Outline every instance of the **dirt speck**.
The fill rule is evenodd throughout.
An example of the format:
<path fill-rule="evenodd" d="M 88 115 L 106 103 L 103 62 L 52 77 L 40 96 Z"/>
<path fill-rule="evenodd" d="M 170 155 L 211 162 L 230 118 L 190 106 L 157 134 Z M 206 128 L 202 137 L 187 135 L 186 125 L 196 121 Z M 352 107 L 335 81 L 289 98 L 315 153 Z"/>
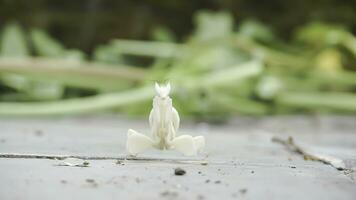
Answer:
<path fill-rule="evenodd" d="M 60 163 L 58 164 L 53 165 L 55 166 L 62 166 L 77 167 L 89 167 L 89 165 L 90 163 L 86 161 L 85 161 L 81 164 L 74 164 L 67 162 Z"/>
<path fill-rule="evenodd" d="M 175 175 L 180 176 L 187 174 L 185 173 L 187 172 L 183 169 L 178 167 L 179 168 L 175 168 L 174 173 Z"/>
<path fill-rule="evenodd" d="M 116 163 L 118 165 L 122 165 L 122 166 L 126 164 L 121 160 L 117 160 Z"/>
<path fill-rule="evenodd" d="M 208 162 L 204 162 L 200 163 L 200 164 L 204 166 L 208 165 Z"/>
<path fill-rule="evenodd" d="M 246 194 L 248 190 L 245 188 L 241 189 L 238 191 L 242 194 Z"/>
<path fill-rule="evenodd" d="M 86 181 L 89 185 L 90 186 L 95 188 L 98 187 L 98 183 L 93 179 L 86 179 Z"/>
<path fill-rule="evenodd" d="M 173 198 L 178 197 L 178 193 L 174 191 L 167 190 L 165 191 L 160 193 L 160 196 L 169 198 Z"/>
<path fill-rule="evenodd" d="M 34 131 L 34 134 L 39 137 L 43 136 L 43 131 L 39 129 L 38 129 Z"/>
<path fill-rule="evenodd" d="M 93 179 L 86 179 L 86 182 L 91 183 L 95 183 L 95 180 Z"/>
<path fill-rule="evenodd" d="M 253 170 L 252 169 L 251 174 L 254 174 L 256 172 Z"/>
<path fill-rule="evenodd" d="M 68 181 L 64 180 L 59 181 L 63 184 L 67 184 L 67 182 Z"/>
<path fill-rule="evenodd" d="M 197 198 L 197 200 L 204 200 L 205 198 L 206 197 L 202 195 L 198 195 Z"/>
<path fill-rule="evenodd" d="M 206 182 L 204 183 L 209 183 L 211 181 L 208 179 L 204 181 Z"/>
<path fill-rule="evenodd" d="M 290 166 L 290 168 L 295 169 L 297 167 L 295 166 Z"/>
<path fill-rule="evenodd" d="M 213 183 L 218 184 L 222 183 L 221 182 L 220 180 L 217 180 Z"/>

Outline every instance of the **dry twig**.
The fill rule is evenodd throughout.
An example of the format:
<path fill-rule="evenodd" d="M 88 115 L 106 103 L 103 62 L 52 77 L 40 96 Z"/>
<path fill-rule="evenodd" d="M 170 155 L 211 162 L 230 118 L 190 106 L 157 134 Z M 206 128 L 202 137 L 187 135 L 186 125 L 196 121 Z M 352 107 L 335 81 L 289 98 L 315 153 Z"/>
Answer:
<path fill-rule="evenodd" d="M 307 149 L 300 146 L 295 143 L 293 138 L 292 137 L 288 137 L 288 139 L 284 139 L 274 136 L 272 139 L 272 141 L 283 145 L 288 149 L 293 152 L 295 152 L 303 156 L 304 160 L 309 160 L 321 162 L 325 164 L 326 164 L 330 165 L 339 170 L 347 170 L 347 169 L 343 160 L 338 158 L 327 155 L 325 155 L 320 153 L 309 151 Z"/>

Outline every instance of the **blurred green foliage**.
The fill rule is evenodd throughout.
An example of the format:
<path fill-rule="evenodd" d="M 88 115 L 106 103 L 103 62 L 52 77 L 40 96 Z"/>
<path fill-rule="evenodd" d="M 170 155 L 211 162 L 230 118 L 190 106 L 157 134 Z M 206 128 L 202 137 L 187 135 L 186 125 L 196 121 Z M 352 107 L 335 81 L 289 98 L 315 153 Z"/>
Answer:
<path fill-rule="evenodd" d="M 279 39 L 270 27 L 261 22 L 252 19 L 243 21 L 237 27 L 232 15 L 226 12 L 201 11 L 194 16 L 195 30 L 184 42 L 178 43 L 176 37 L 170 29 L 160 26 L 152 31 L 152 41 L 114 39 L 95 48 L 92 55 L 87 55 L 77 49 L 68 49 L 42 29 L 23 29 L 19 24 L 12 22 L 1 28 L 0 53 L 0 99 L 0 115 L 17 115 L 70 114 L 108 110 L 138 115 L 146 114 L 150 110 L 154 81 L 163 82 L 171 81 L 173 88 L 174 105 L 181 114 L 203 119 L 221 121 L 234 114 L 255 115 L 302 113 L 356 113 L 356 37 L 346 28 L 336 25 L 312 22 L 300 27 L 289 42 Z"/>
<path fill-rule="evenodd" d="M 356 29 L 356 2 L 348 0 L 299 0 L 295 1 L 275 0 L 264 1 L 256 0 L 172 0 L 139 0 L 134 1 L 126 0 L 75 0 L 33 0 L 29 1 L 19 0 L 0 0 L 0 26 L 4 26 L 8 21 L 16 19 L 26 28 L 37 27 L 48 31 L 51 35 L 58 39 L 66 46 L 72 48 L 78 48 L 90 53 L 100 44 L 105 43 L 111 38 L 149 39 L 152 31 L 158 26 L 166 27 L 175 34 L 177 41 L 185 41 L 187 35 L 191 34 L 194 27 L 192 19 L 196 12 L 203 9 L 229 12 L 236 23 L 240 23 L 247 19 L 254 19 L 262 22 L 275 31 L 278 37 L 290 39 L 295 27 L 303 26 L 306 22 L 317 21 L 340 24 L 348 28 L 355 33 Z"/>

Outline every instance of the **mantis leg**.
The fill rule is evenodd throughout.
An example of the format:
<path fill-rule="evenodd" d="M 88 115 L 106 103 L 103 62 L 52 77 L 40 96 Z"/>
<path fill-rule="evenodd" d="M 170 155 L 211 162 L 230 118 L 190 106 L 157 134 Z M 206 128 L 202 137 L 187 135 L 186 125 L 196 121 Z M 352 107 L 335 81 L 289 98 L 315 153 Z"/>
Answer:
<path fill-rule="evenodd" d="M 171 143 L 173 147 L 173 148 L 187 156 L 193 156 L 197 154 L 200 150 L 204 148 L 205 144 L 205 139 L 203 136 L 199 136 L 193 137 L 189 135 L 182 135 L 178 137 L 174 138 Z"/>
<path fill-rule="evenodd" d="M 131 129 L 129 129 L 127 135 L 128 139 L 127 140 L 126 146 L 127 150 L 130 155 L 135 156 L 140 153 L 141 153 L 148 149 L 153 147 L 154 145 L 154 143 L 152 139 L 145 135 L 137 132 Z"/>

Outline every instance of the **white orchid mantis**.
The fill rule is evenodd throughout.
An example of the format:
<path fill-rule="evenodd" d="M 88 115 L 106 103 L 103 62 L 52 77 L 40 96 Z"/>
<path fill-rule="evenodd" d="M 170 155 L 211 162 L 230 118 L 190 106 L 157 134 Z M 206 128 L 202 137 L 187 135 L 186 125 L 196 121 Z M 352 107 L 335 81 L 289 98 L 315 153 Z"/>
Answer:
<path fill-rule="evenodd" d="M 172 100 L 169 96 L 170 90 L 171 88 L 169 83 L 164 86 L 160 86 L 157 82 L 155 84 L 156 95 L 153 100 L 153 107 L 150 113 L 149 118 L 149 124 L 151 128 L 151 138 L 145 135 L 137 132 L 131 129 L 128 130 L 126 147 L 129 154 L 134 156 L 147 150 L 151 148 L 154 148 L 162 150 L 168 150 L 173 149 L 178 151 L 182 153 L 187 156 L 191 156 L 195 155 L 204 148 L 205 144 L 205 138 L 202 136 L 198 136 L 194 137 L 190 135 L 183 135 L 176 137 L 180 122 L 179 114 L 173 106 L 172 104 Z"/>

